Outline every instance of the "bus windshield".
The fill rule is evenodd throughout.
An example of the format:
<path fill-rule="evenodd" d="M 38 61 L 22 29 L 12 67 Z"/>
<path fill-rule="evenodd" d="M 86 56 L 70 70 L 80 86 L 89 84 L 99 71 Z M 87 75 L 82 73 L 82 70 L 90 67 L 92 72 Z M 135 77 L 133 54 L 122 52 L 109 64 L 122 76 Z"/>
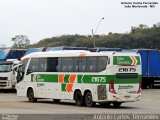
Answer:
<path fill-rule="evenodd" d="M 0 64 L 0 72 L 8 72 L 12 71 L 12 64 Z"/>

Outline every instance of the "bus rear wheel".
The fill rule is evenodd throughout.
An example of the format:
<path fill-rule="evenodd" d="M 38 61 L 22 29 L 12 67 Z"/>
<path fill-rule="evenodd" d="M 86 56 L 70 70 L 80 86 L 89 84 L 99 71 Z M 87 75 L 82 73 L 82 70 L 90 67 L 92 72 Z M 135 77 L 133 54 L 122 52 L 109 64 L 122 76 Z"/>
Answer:
<path fill-rule="evenodd" d="M 27 95 L 29 102 L 37 102 L 37 98 L 34 97 L 34 94 L 33 89 L 29 89 L 27 93 Z"/>
<path fill-rule="evenodd" d="M 91 107 L 95 106 L 95 102 L 93 102 L 92 96 L 91 92 L 87 92 L 85 95 L 85 103 L 87 107 Z"/>
<path fill-rule="evenodd" d="M 120 102 L 114 102 L 112 103 L 115 108 L 119 108 L 120 107 L 122 103 Z"/>
<path fill-rule="evenodd" d="M 75 102 L 77 106 L 82 106 L 84 103 L 84 98 L 81 93 L 80 91 L 77 91 L 74 96 Z"/>

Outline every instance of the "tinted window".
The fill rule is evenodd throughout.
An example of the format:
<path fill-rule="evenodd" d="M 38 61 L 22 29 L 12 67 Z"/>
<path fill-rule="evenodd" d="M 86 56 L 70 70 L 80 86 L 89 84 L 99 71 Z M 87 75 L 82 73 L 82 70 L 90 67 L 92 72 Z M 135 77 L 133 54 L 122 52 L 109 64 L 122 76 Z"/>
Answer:
<path fill-rule="evenodd" d="M 47 70 L 45 71 L 50 72 L 56 72 L 60 70 L 56 70 L 59 68 L 57 68 L 58 64 L 58 58 L 47 58 Z"/>
<path fill-rule="evenodd" d="M 28 70 L 32 72 L 39 72 L 39 58 L 32 58 L 29 65 Z"/>
<path fill-rule="evenodd" d="M 99 72 L 105 70 L 107 65 L 107 57 L 106 56 L 102 57 L 104 56 L 100 56 L 99 58 L 98 56 L 98 60 L 97 71 Z"/>
<path fill-rule="evenodd" d="M 22 70 L 24 73 L 28 62 L 28 59 L 25 59 L 21 61 L 20 64 L 22 64 Z"/>
<path fill-rule="evenodd" d="M 84 57 L 80 57 L 76 59 L 76 63 L 77 63 L 75 67 L 76 67 L 76 71 L 79 72 L 85 72 L 86 70 L 86 58 Z"/>
<path fill-rule="evenodd" d="M 62 72 L 73 72 L 73 61 L 74 63 L 73 58 L 61 58 L 62 60 Z"/>
<path fill-rule="evenodd" d="M 29 65 L 28 70 L 32 72 L 55 72 L 59 71 L 58 68 L 58 58 L 32 58 Z"/>
<path fill-rule="evenodd" d="M 124 79 L 133 78 L 137 78 L 138 77 L 138 73 L 116 73 L 116 77 L 120 79 Z"/>
<path fill-rule="evenodd" d="M 47 58 L 40 58 L 39 61 L 39 66 L 37 72 L 46 72 L 47 68 Z M 37 61 L 38 63 L 38 60 Z"/>
<path fill-rule="evenodd" d="M 96 72 L 97 70 L 97 57 L 87 57 L 87 72 Z"/>
<path fill-rule="evenodd" d="M 0 64 L 0 72 L 7 72 L 12 71 L 12 64 Z"/>
<path fill-rule="evenodd" d="M 96 57 L 93 56 L 89 57 L 75 57 L 69 58 L 71 57 L 53 58 L 32 58 L 29 65 L 28 70 L 31 72 L 99 72 L 105 70 L 107 65 L 107 57 L 102 57 L 104 56 Z"/>

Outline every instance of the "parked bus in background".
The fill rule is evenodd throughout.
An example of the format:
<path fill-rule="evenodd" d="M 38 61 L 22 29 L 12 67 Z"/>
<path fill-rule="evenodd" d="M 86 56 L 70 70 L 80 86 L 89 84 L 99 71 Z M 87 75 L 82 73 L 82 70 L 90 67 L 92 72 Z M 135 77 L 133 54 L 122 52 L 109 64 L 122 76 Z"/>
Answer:
<path fill-rule="evenodd" d="M 102 52 L 109 51 L 122 52 L 122 49 L 120 48 L 106 48 L 100 47 L 96 47 L 94 48 L 89 48 L 89 51 L 94 52 Z"/>
<path fill-rule="evenodd" d="M 46 48 L 46 51 L 58 51 L 71 50 L 75 50 L 73 51 L 78 50 L 83 50 L 88 51 L 88 48 L 86 47 L 78 47 L 64 46 L 59 46 L 57 47 L 50 47 Z"/>
<path fill-rule="evenodd" d="M 108 105 L 113 104 L 113 106 L 118 107 L 123 103 L 127 102 L 131 102 L 138 101 L 141 95 L 141 88 L 142 84 L 141 79 L 141 59 L 139 53 L 108 52 L 101 52 L 77 51 L 73 52 L 69 51 L 58 51 L 56 52 L 38 52 L 29 54 L 23 57 L 18 66 L 17 73 L 17 82 L 16 87 L 18 96 L 22 96 L 27 97 L 30 102 L 36 102 L 40 98 L 46 98 L 52 99 L 56 102 L 60 102 L 61 99 L 75 100 L 76 105 L 79 106 L 85 105 L 89 107 L 93 106 L 97 103 L 104 105 Z"/>
<path fill-rule="evenodd" d="M 16 59 L 9 59 L 6 61 L 1 61 L 0 64 L 0 89 L 14 89 L 15 87 L 16 82 L 15 77 L 15 71 L 13 70 L 14 66 L 18 64 L 19 61 Z"/>

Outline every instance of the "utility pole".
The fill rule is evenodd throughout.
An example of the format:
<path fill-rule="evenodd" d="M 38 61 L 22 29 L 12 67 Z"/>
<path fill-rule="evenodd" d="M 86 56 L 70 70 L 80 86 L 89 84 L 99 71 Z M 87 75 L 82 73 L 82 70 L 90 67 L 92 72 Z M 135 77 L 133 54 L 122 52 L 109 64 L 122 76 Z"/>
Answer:
<path fill-rule="evenodd" d="M 94 34 L 95 36 L 100 25 L 102 20 L 104 20 L 104 17 L 102 17 L 98 23 L 97 27 L 96 28 L 95 33 L 93 29 L 92 30 L 92 36 L 94 48 L 96 47 L 95 39 L 94 38 Z"/>

